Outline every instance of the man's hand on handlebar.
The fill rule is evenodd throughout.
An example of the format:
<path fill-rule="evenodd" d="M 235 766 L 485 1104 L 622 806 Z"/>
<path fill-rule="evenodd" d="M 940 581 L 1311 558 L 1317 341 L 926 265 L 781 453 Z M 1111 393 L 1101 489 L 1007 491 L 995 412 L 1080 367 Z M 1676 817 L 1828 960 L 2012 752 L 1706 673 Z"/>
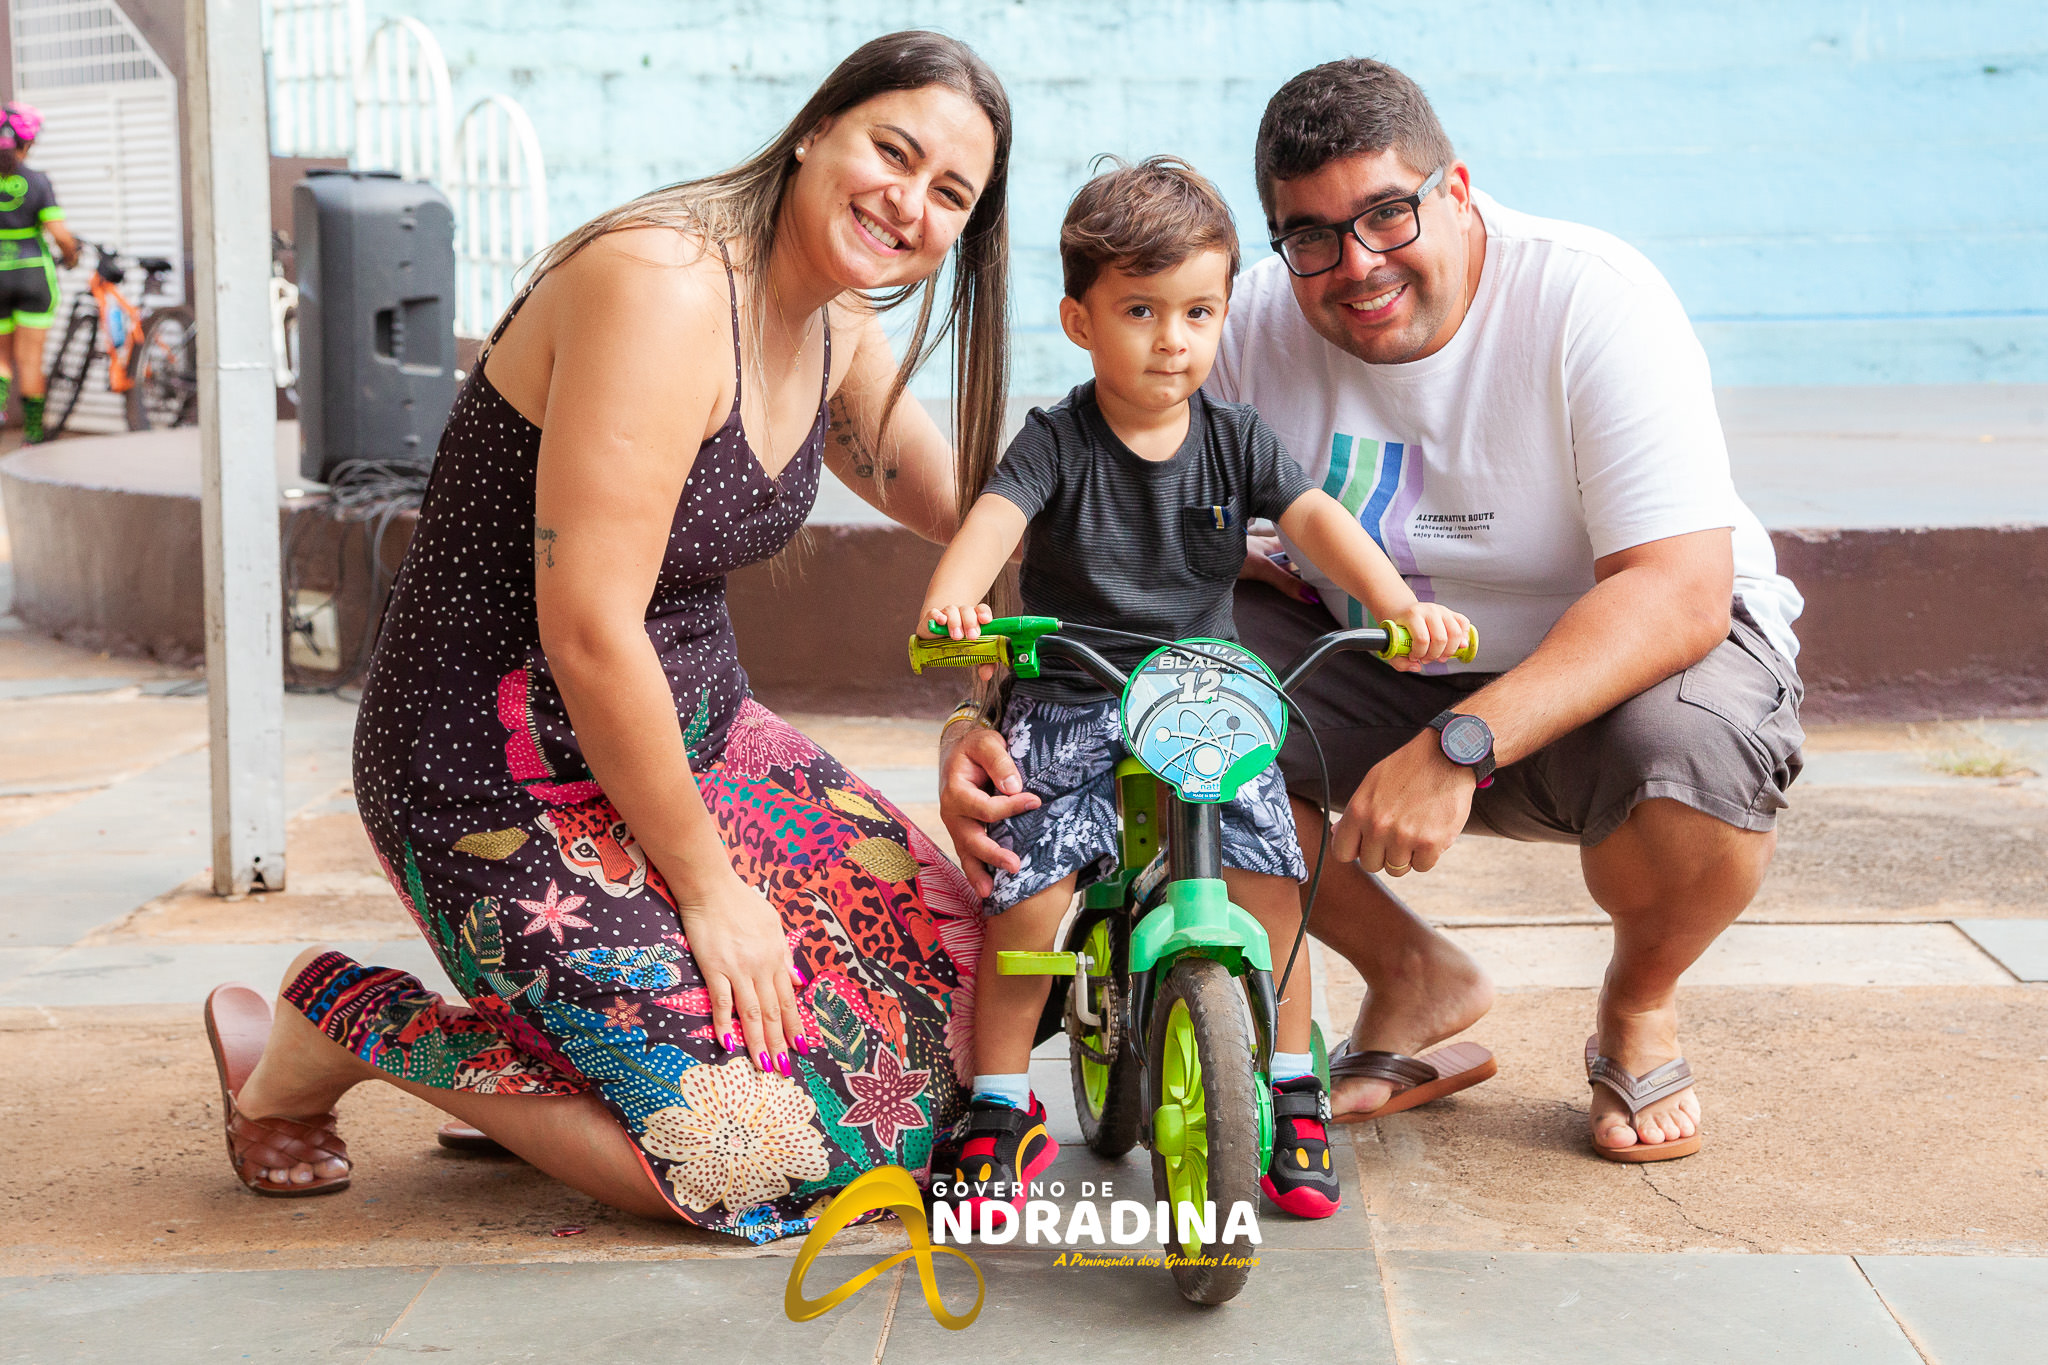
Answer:
<path fill-rule="evenodd" d="M 1021 869 L 1020 858 L 991 839 L 987 827 L 995 821 L 1038 808 L 1041 799 L 1025 789 L 1000 733 L 986 726 L 959 726 L 949 731 L 940 759 L 940 815 L 970 884 L 978 895 L 986 897 L 993 891 L 991 868 L 997 866 L 1013 873 Z"/>
<path fill-rule="evenodd" d="M 1391 666 L 1400 671 L 1418 672 L 1427 664 L 1449 658 L 1465 645 L 1472 624 L 1462 614 L 1435 603 L 1418 601 L 1406 610 L 1394 613 L 1390 618 L 1408 630 L 1411 640 L 1407 656 L 1388 659 Z"/>
<path fill-rule="evenodd" d="M 921 637 L 938 638 L 942 635 L 958 640 L 980 638 L 980 627 L 993 619 L 991 609 L 987 604 L 971 605 L 950 605 L 942 603 L 934 603 L 926 606 L 917 623 L 916 634 Z"/>

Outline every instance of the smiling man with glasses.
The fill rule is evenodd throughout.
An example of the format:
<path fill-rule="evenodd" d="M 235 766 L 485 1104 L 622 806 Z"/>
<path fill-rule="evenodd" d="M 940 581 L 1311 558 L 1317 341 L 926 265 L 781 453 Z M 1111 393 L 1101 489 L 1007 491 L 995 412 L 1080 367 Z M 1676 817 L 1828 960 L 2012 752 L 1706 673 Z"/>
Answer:
<path fill-rule="evenodd" d="M 1306 470 L 1363 522 L 1421 595 L 1468 614 L 1483 641 L 1477 662 L 1404 675 L 1362 656 L 1319 673 L 1303 700 L 1327 750 L 1342 816 L 1312 928 L 1359 967 L 1371 989 L 1348 1045 L 1333 1064 L 1338 1114 L 1387 1113 L 1491 1076 L 1492 1058 L 1474 1044 L 1427 1052 L 1478 1022 L 1493 992 L 1476 963 L 1394 897 L 1386 878 L 1430 870 L 1461 831 L 1579 845 L 1589 894 L 1614 920 L 1615 947 L 1587 1050 L 1593 1150 L 1615 1161 L 1684 1156 L 1700 1146 L 1700 1110 L 1678 1047 L 1677 978 L 1751 900 L 1773 852 L 1775 814 L 1800 766 L 1794 587 L 1777 573 L 1769 539 L 1733 490 L 1704 355 L 1676 296 L 1648 260 L 1611 235 L 1511 211 L 1476 190 L 1419 87 L 1392 67 L 1355 58 L 1303 72 L 1272 98 L 1258 134 L 1256 176 L 1275 254 L 1241 277 L 1209 388 L 1221 399 L 1254 403 Z M 1360 610 L 1289 546 L 1302 577 L 1241 586 L 1236 614 L 1245 642 L 1278 662 L 1336 621 L 1358 625 Z M 1316 830 L 1317 766 L 1297 735 L 1283 756 L 1302 831 Z"/>

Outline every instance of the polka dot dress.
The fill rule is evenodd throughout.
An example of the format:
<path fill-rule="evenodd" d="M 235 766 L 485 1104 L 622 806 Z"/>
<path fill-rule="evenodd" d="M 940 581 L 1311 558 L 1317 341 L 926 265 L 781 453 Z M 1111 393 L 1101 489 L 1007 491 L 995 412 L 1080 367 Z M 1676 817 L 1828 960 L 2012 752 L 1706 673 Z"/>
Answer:
<path fill-rule="evenodd" d="M 804 444 L 777 478 L 765 473 L 741 427 L 738 296 L 732 291 L 736 397 L 724 424 L 701 446 L 681 496 L 644 625 L 669 683 L 694 776 L 739 875 L 779 909 L 801 978 L 798 1024 L 810 1045 L 770 1071 L 722 1046 L 668 886 L 589 770 L 539 641 L 533 585 L 534 490 L 540 435 L 476 369 L 462 389 L 443 436 L 421 518 L 382 626 L 358 718 L 353 765 L 358 805 L 384 868 L 468 1006 L 451 1005 L 408 974 L 324 953 L 286 990 L 286 998 L 346 1048 L 397 1077 L 441 1088 L 542 1095 L 596 1090 L 634 1140 L 651 1180 L 683 1218 L 760 1242 L 809 1230 L 816 1209 L 861 1171 L 892 1163 L 928 1175 L 934 1140 L 964 1109 L 980 920 L 962 876 L 890 802 L 749 696 L 726 605 L 725 574 L 776 554 L 800 528 L 816 496 L 825 434 L 824 402 Z"/>

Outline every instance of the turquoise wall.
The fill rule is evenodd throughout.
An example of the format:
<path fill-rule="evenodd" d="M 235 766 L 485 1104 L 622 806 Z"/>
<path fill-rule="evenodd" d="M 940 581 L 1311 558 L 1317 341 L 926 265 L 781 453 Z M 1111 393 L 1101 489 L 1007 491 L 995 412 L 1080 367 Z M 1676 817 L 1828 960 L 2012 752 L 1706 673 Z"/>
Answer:
<path fill-rule="evenodd" d="M 1086 371 L 1055 329 L 1058 220 L 1094 153 L 1181 153 L 1220 183 L 1254 243 L 1264 236 L 1249 167 L 1257 120 L 1271 91 L 1302 68 L 1342 55 L 1376 55 L 1421 82 L 1480 185 L 1511 206 L 1597 225 L 1635 244 L 1664 270 L 1695 319 L 1721 385 L 2048 381 L 2048 5 L 2039 0 L 1953 0 L 1924 4 L 1730 0 L 1710 5 L 1639 0 L 1014 0 L 977 3 L 779 0 L 370 0 L 373 18 L 401 12 L 425 20 L 445 46 L 461 107 L 493 89 L 514 94 L 537 119 L 548 164 L 556 232 L 650 187 L 724 166 L 778 129 L 838 57 L 874 34 L 912 25 L 939 28 L 972 42 L 1000 72 L 1017 107 L 1014 203 L 1019 392 L 1057 392 Z"/>

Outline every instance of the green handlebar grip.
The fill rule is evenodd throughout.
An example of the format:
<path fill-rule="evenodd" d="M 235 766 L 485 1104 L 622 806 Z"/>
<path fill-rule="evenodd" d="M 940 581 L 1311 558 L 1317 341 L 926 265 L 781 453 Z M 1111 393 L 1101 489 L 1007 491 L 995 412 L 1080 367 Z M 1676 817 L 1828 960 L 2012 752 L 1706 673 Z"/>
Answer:
<path fill-rule="evenodd" d="M 981 625 L 979 638 L 954 641 L 928 621 L 921 632 L 909 640 L 912 671 L 921 673 L 926 666 L 972 666 L 988 662 L 1008 666 L 1019 679 L 1034 679 L 1040 675 L 1036 645 L 1042 636 L 1060 631 L 1062 624 L 1057 618 L 1038 616 L 999 617 Z"/>
<path fill-rule="evenodd" d="M 1381 628 L 1389 634 L 1389 646 L 1377 656 L 1388 659 L 1409 655 L 1413 638 L 1406 627 L 1396 621 L 1384 620 L 1379 623 Z M 1478 645 L 1478 629 L 1474 626 L 1468 630 L 1467 642 L 1451 656 L 1460 662 L 1471 662 L 1476 656 Z"/>
<path fill-rule="evenodd" d="M 997 955 L 999 975 L 1051 975 L 1072 976 L 1077 968 L 1076 954 L 1067 952 L 999 951 Z"/>

